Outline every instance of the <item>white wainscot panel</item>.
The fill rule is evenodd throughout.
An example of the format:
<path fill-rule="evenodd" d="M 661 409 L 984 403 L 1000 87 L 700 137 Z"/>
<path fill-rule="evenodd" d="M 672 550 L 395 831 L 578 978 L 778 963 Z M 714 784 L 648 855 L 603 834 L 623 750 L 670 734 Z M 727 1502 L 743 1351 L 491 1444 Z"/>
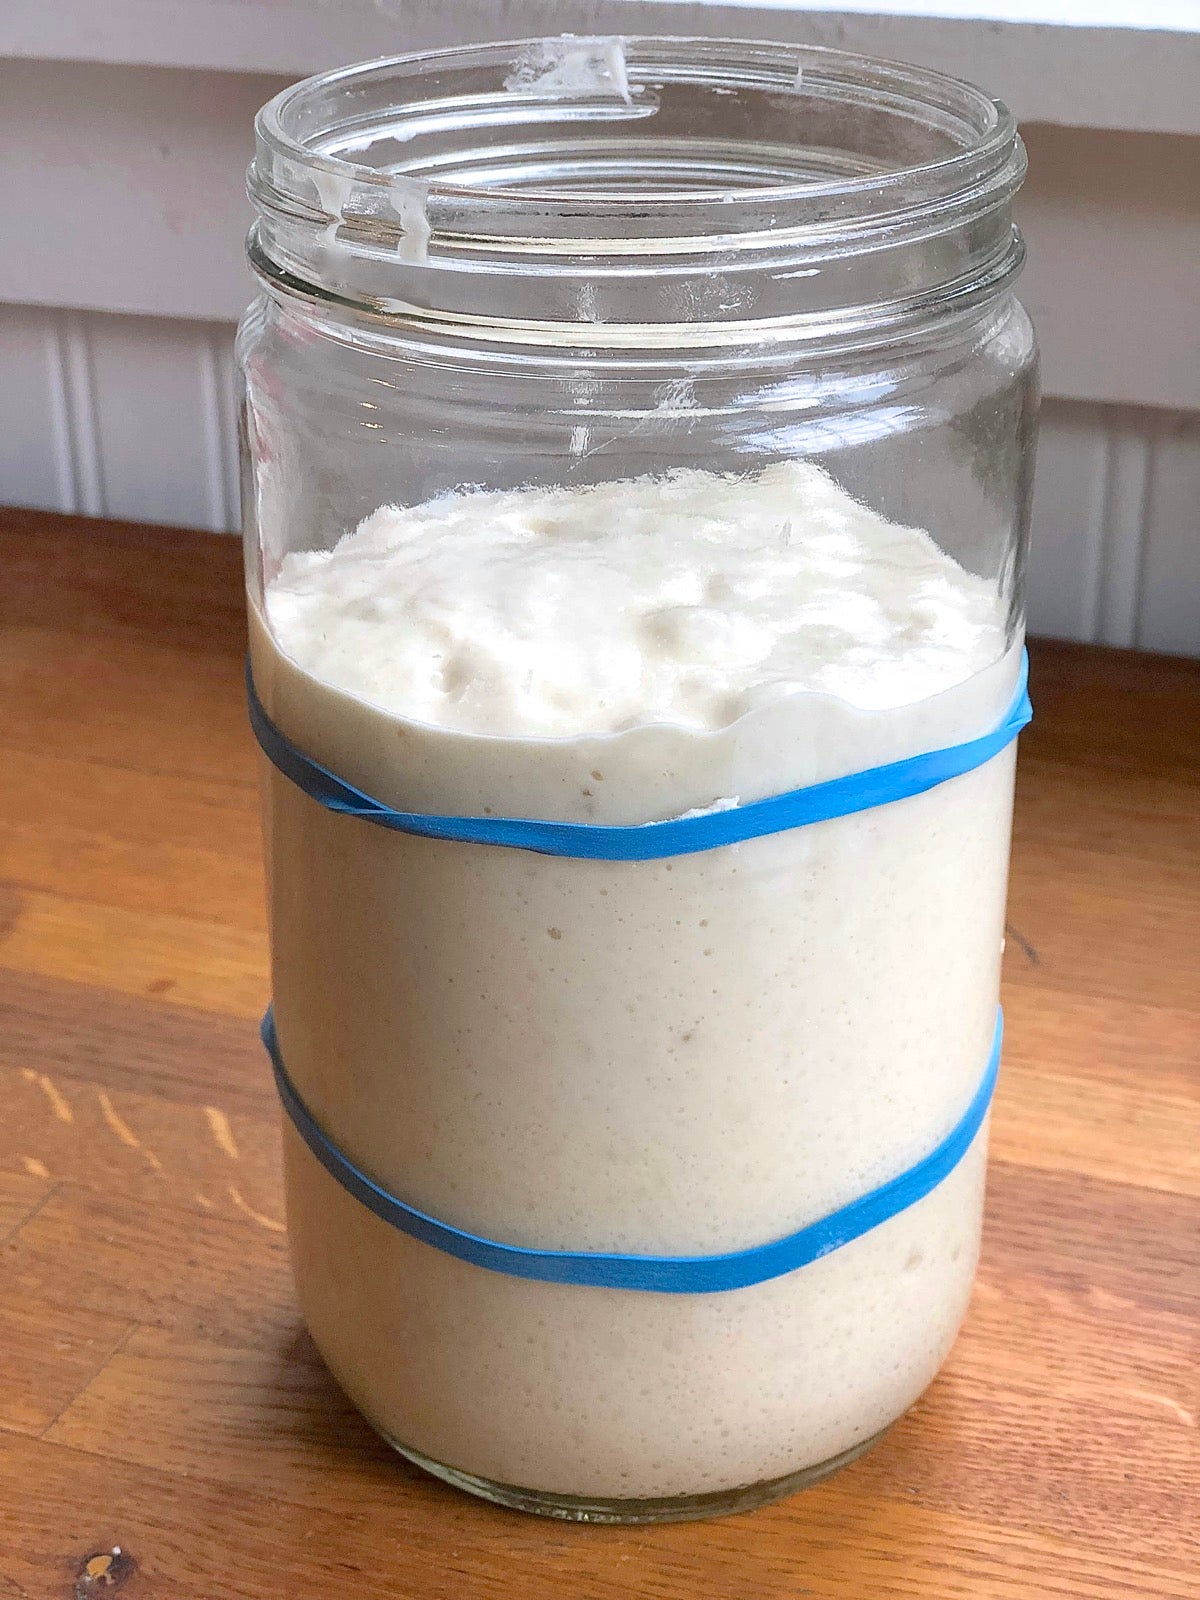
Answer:
<path fill-rule="evenodd" d="M 1154 438 L 1153 461 L 1145 506 L 1145 536 L 1139 587 L 1135 642 L 1144 647 L 1200 657 L 1200 416 L 1193 414 L 1162 417 Z"/>
<path fill-rule="evenodd" d="M 238 525 L 232 350 L 233 329 L 221 324 L 0 305 L 0 502 L 222 531 Z"/>
<path fill-rule="evenodd" d="M 1029 585 L 1030 631 L 1051 636 L 1200 656 L 1200 415 L 1060 401 L 1047 401 L 1043 408 L 1033 506 Z"/>
<path fill-rule="evenodd" d="M 65 314 L 24 306 L 0 306 L 0 500 L 10 504 L 68 511 L 80 507 L 68 395 L 69 386 L 64 335 Z"/>

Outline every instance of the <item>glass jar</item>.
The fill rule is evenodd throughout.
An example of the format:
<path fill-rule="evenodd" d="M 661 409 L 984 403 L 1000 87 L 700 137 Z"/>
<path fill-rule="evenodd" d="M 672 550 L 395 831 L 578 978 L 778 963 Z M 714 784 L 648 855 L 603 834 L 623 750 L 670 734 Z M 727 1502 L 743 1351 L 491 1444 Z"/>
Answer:
<path fill-rule="evenodd" d="M 1036 407 L 1035 338 L 1012 289 L 1023 251 L 1009 211 L 1025 162 L 1010 113 L 982 92 L 933 73 L 820 49 L 699 39 L 564 39 L 446 51 L 355 66 L 290 87 L 258 115 L 249 255 L 262 289 L 240 327 L 247 573 L 254 694 L 290 749 L 403 814 L 577 822 L 602 831 L 727 810 L 978 739 L 999 724 L 1019 688 L 1027 512 Z M 539 1279 L 472 1259 L 380 1211 L 375 1187 L 442 1227 L 526 1251 L 675 1258 L 752 1252 L 886 1190 L 960 1129 L 994 1055 L 1015 746 L 924 792 L 691 853 L 604 860 L 375 827 L 323 805 L 279 756 L 264 772 L 277 1060 L 284 1092 L 288 1224 L 300 1305 L 319 1349 L 350 1397 L 401 1453 L 463 1488 L 515 1507 L 586 1520 L 654 1520 L 745 1508 L 814 1480 L 866 1449 L 933 1379 L 965 1314 L 979 1245 L 987 1124 L 927 1191 L 797 1268 L 710 1290 Z M 516 527 L 526 544 L 501 572 L 492 542 Z M 753 675 L 786 635 L 788 665 Z"/>

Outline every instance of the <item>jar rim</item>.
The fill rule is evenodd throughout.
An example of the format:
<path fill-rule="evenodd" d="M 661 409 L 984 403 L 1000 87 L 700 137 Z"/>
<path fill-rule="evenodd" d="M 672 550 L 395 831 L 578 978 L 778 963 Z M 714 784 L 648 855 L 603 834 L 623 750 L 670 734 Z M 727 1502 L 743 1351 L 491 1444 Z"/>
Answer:
<path fill-rule="evenodd" d="M 587 99 L 599 105 L 605 100 L 604 63 L 616 97 L 632 107 L 639 79 L 674 70 L 723 68 L 724 88 L 736 72 L 776 77 L 778 89 L 811 87 L 815 70 L 823 85 L 840 85 L 863 96 L 887 96 L 953 119 L 976 137 L 934 160 L 899 166 L 888 172 L 756 186 L 750 191 L 754 199 L 782 201 L 875 193 L 935 177 L 946 193 L 971 182 L 980 163 L 1009 154 L 1016 139 L 1016 123 L 1006 105 L 966 81 L 931 69 L 816 45 L 790 45 L 700 36 L 632 36 L 592 37 L 565 35 L 399 54 L 329 70 L 289 86 L 264 105 L 256 116 L 256 134 L 270 149 L 331 173 L 380 184 L 379 168 L 316 147 L 310 120 L 317 97 L 335 91 L 357 94 L 372 83 L 419 81 L 433 71 L 471 70 L 488 64 L 510 67 L 503 92 L 516 101 Z M 563 200 L 563 191 L 423 178 L 428 194 L 463 200 L 481 196 L 518 206 Z M 535 77 L 527 87 L 520 82 L 542 51 L 548 59 L 541 83 L 553 78 L 555 63 L 571 50 L 583 57 L 574 83 L 551 82 L 548 93 Z M 627 196 L 594 195 L 570 197 L 599 216 L 620 214 L 628 204 Z M 715 201 L 711 188 L 671 191 L 671 200 L 701 206 Z"/>
<path fill-rule="evenodd" d="M 446 281 L 526 275 L 565 279 L 642 279 L 651 274 L 697 281 L 719 265 L 744 284 L 762 270 L 799 279 L 860 259 L 985 226 L 964 274 L 992 292 L 1018 269 L 1022 252 L 1007 211 L 1025 170 L 1024 150 L 1008 107 L 972 85 L 935 71 L 823 47 L 697 37 L 563 35 L 405 54 L 334 69 L 288 87 L 264 106 L 256 118 L 256 152 L 247 183 L 259 216 L 250 243 L 256 271 L 334 291 L 333 296 L 393 315 L 414 301 L 409 269 L 440 268 Z M 431 294 L 433 319 L 470 322 L 461 293 L 445 307 Z M 964 273 L 956 270 L 951 285 L 911 278 L 915 290 L 947 290 L 961 304 Z M 679 106 L 694 105 L 710 132 L 693 133 Z M 732 119 L 738 137 L 717 136 L 721 118 Z M 736 305 L 715 320 L 741 321 Z M 396 285 L 379 291 L 385 265 Z M 796 119 L 818 131 L 807 143 Z M 766 125 L 776 138 L 750 136 Z"/>

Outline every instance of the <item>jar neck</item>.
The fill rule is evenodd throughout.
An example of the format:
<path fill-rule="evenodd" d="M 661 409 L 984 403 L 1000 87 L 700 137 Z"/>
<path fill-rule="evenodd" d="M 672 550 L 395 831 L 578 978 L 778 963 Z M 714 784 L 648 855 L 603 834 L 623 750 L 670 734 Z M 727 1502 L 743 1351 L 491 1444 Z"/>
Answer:
<path fill-rule="evenodd" d="M 1024 259 L 1010 204 L 1025 170 L 1024 152 L 1008 110 L 972 88 L 937 74 L 826 50 L 711 40 L 567 38 L 433 53 L 371 64 L 317 77 L 286 91 L 260 113 L 249 185 L 258 213 L 248 246 L 254 269 L 273 292 L 327 301 L 395 322 L 414 336 L 587 353 L 712 350 L 893 336 L 899 326 L 970 311 L 1005 291 Z"/>

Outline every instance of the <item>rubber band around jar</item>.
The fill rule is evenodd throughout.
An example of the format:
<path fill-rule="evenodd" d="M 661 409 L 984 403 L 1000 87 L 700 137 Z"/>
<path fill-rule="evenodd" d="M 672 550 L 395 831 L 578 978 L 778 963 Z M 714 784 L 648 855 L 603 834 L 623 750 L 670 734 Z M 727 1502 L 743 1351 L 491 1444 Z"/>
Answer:
<path fill-rule="evenodd" d="M 1013 702 L 998 725 L 979 738 L 759 800 L 699 814 L 636 825 L 607 825 L 520 818 L 451 816 L 395 810 L 354 787 L 298 749 L 271 720 L 257 695 L 249 660 L 245 669 L 250 725 L 267 759 L 289 780 L 326 809 L 396 831 L 435 839 L 507 847 L 562 857 L 630 861 L 653 860 L 701 852 L 851 814 L 924 793 L 987 762 L 1010 744 L 1033 717 L 1027 687 L 1028 659 L 1024 652 Z"/>
<path fill-rule="evenodd" d="M 782 1238 L 735 1252 L 684 1256 L 536 1249 L 485 1238 L 441 1221 L 391 1194 L 349 1159 L 312 1116 L 284 1067 L 271 1008 L 261 1024 L 261 1037 L 270 1057 L 282 1106 L 307 1148 L 341 1187 L 382 1221 L 411 1237 L 474 1266 L 520 1278 L 564 1284 L 658 1293 L 691 1294 L 722 1292 L 752 1286 L 803 1268 L 876 1228 L 924 1198 L 951 1173 L 971 1148 L 989 1110 L 998 1076 L 1003 1026 L 999 1012 L 987 1066 L 971 1101 L 952 1129 L 932 1150 L 905 1171 L 844 1206 Z"/>

